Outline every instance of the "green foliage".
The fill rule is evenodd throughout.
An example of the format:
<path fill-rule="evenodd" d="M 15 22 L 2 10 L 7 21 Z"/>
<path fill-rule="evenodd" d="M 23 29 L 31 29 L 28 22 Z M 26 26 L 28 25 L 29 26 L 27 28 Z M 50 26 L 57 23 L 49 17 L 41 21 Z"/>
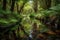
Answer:
<path fill-rule="evenodd" d="M 51 8 L 49 8 L 56 11 L 60 11 L 60 4 L 58 4 L 58 5 Z"/>
<path fill-rule="evenodd" d="M 41 11 L 41 12 L 36 14 L 35 13 L 30 14 L 30 16 L 33 20 L 36 20 L 37 17 L 39 20 L 40 18 L 46 18 L 46 17 L 55 16 L 59 19 L 57 16 L 59 16 L 60 17 L 60 4 L 56 6 L 52 7 L 49 10 L 43 10 L 43 11 Z M 40 30 L 41 32 L 48 31 L 48 28 L 47 28 L 48 27 L 40 22 Z M 51 20 L 51 19 L 50 20 Z M 37 22 L 37 21 L 36 21 Z M 37 23 L 38 24 L 38 23 Z"/>
<path fill-rule="evenodd" d="M 31 13 L 31 14 L 19 14 L 15 12 L 11 13 L 11 11 L 8 11 L 6 10 L 6 11 L 0 10 L 0 15 L 1 17 L 0 17 L 0 23 L 1 23 L 1 25 L 4 25 L 5 26 L 9 24 L 14 23 L 14 22 L 17 22 L 19 18 L 23 18 L 22 22 L 21 21 L 22 25 L 24 25 L 25 28 L 25 30 L 32 30 L 30 29 L 31 28 L 32 23 L 37 22 L 35 18 L 41 18 L 42 17 L 50 16 L 50 15 L 56 15 L 56 14 L 60 14 L 58 12 L 60 12 L 60 5 L 58 5 L 51 8 L 50 8 L 50 10 L 45 10 L 40 12 L 40 13 L 35 14 L 35 13 Z M 6 15 L 7 17 L 5 17 Z M 43 28 L 42 30 L 44 30 Z M 29 32 L 29 31 L 26 31 Z M 3 18 L 2 18 L 3 17 Z M 5 17 L 5 18 L 4 17 Z M 40 24 L 41 24 L 41 23 Z M 45 28 L 45 27 L 44 27 Z"/>
<path fill-rule="evenodd" d="M 48 29 L 47 26 L 40 22 L 40 20 L 38 20 L 36 18 L 40 19 L 40 18 L 45 18 L 50 16 L 59 16 L 60 17 L 60 4 L 58 4 L 57 6 L 52 7 L 50 9 L 47 10 L 42 10 L 40 9 L 41 11 L 40 12 L 37 12 L 37 13 L 33 12 L 32 7 L 29 5 L 29 2 L 28 2 L 29 0 L 16 0 L 16 2 L 18 2 L 20 6 L 24 3 L 27 3 L 27 4 L 25 5 L 26 7 L 24 7 L 24 11 L 26 11 L 27 10 L 27 12 L 23 12 L 19 14 L 19 13 L 16 12 L 14 11 L 14 12 L 12 12 L 10 10 L 6 10 L 6 11 L 2 10 L 2 7 L 0 6 L 0 25 L 2 25 L 3 27 L 12 24 L 12 23 L 16 23 L 19 19 L 22 18 L 22 21 L 20 22 L 21 25 L 23 25 L 25 31 L 29 34 L 31 29 L 34 27 L 32 26 L 35 22 L 39 28 L 39 30 L 40 32 L 45 32 L 48 31 Z M 17 30 L 17 28 L 22 26 L 17 25 L 16 26 L 10 29 L 11 32 L 12 30 Z M 24 35 L 24 33 L 22 31 L 20 32 L 21 35 Z M 31 12 L 29 12 L 30 11 L 30 8 L 32 10 Z M 43 4 L 42 2 L 41 3 Z M 44 5 L 41 5 L 44 6 Z M 8 1 L 8 0 L 7 0 Z M 27 2 L 28 2 L 28 3 Z M 21 4 L 21 5 L 20 5 Z"/>

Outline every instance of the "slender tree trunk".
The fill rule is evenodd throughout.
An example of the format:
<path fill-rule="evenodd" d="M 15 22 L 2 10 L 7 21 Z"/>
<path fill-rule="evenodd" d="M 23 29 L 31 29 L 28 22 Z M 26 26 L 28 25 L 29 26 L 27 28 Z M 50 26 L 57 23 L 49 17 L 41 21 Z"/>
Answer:
<path fill-rule="evenodd" d="M 32 34 L 33 40 L 35 40 L 38 32 L 37 31 L 37 24 L 35 22 L 33 25 L 32 32 L 33 30 Z M 38 0 L 34 0 L 33 5 L 34 12 L 37 13 L 38 9 Z"/>
<path fill-rule="evenodd" d="M 17 12 L 20 13 L 23 11 L 24 5 L 27 3 L 25 2 L 22 4 L 23 5 L 19 7 L 19 5 L 20 4 L 16 3 L 17 7 Z"/>
<path fill-rule="evenodd" d="M 2 9 L 5 10 L 6 10 L 6 6 L 7 0 L 3 0 L 3 5 Z"/>
<path fill-rule="evenodd" d="M 38 32 L 37 27 L 37 23 L 34 23 L 33 25 L 32 32 L 33 30 L 32 34 L 33 40 L 35 40 L 37 36 Z"/>
<path fill-rule="evenodd" d="M 21 31 L 20 27 L 20 25 L 17 30 L 18 36 L 17 38 L 20 40 L 21 40 L 20 33 L 20 29 Z"/>
<path fill-rule="evenodd" d="M 44 9 L 49 9 L 51 6 L 51 0 L 40 0 L 40 6 Z"/>
<path fill-rule="evenodd" d="M 46 0 L 46 5 L 48 10 L 51 6 L 51 0 Z"/>
<path fill-rule="evenodd" d="M 34 6 L 33 6 L 35 14 L 38 10 L 38 0 L 34 0 Z"/>
<path fill-rule="evenodd" d="M 19 13 L 19 5 L 20 4 L 16 3 L 17 9 L 17 13 Z"/>
<path fill-rule="evenodd" d="M 58 4 L 60 4 L 60 0 L 55 0 L 56 4 L 55 2 L 56 6 Z"/>
<path fill-rule="evenodd" d="M 14 40 L 18 40 L 17 36 L 16 35 L 16 31 L 14 29 L 12 33 L 13 33 Z"/>
<path fill-rule="evenodd" d="M 25 1 L 22 6 L 20 8 L 19 12 L 20 14 L 23 10 L 24 6 L 26 3 Z"/>
<path fill-rule="evenodd" d="M 0 0 L 0 5 L 2 1 L 3 0 Z"/>
<path fill-rule="evenodd" d="M 12 2 L 10 11 L 11 9 L 12 13 L 14 11 L 15 1 L 16 0 L 11 0 Z"/>

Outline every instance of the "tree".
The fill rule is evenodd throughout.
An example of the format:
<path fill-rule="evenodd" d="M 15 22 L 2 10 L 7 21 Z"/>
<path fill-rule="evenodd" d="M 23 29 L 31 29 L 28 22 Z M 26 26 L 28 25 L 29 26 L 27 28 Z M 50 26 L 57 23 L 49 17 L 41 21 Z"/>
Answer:
<path fill-rule="evenodd" d="M 51 0 L 40 0 L 39 3 L 40 1 L 40 6 L 44 9 L 49 9 L 51 6 Z"/>
<path fill-rule="evenodd" d="M 10 10 L 13 12 L 14 11 L 15 1 L 16 0 L 11 0 L 12 3 L 11 6 Z"/>
<path fill-rule="evenodd" d="M 5 10 L 6 10 L 6 8 L 7 0 L 3 0 L 3 5 L 2 9 Z"/>
<path fill-rule="evenodd" d="M 33 3 L 33 8 L 35 13 L 37 13 L 38 9 L 38 0 L 34 0 Z"/>

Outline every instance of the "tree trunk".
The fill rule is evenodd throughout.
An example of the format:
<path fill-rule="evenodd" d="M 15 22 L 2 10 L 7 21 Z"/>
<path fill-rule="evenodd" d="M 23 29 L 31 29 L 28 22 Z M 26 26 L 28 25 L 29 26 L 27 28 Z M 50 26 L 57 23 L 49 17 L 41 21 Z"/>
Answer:
<path fill-rule="evenodd" d="M 38 0 L 34 0 L 34 6 L 33 6 L 35 14 L 38 10 Z"/>
<path fill-rule="evenodd" d="M 37 23 L 34 23 L 33 25 L 32 32 L 33 30 L 32 34 L 33 40 L 35 40 L 37 36 L 38 32 L 37 27 Z"/>
<path fill-rule="evenodd" d="M 11 9 L 12 13 L 14 11 L 15 1 L 16 0 L 11 0 L 12 2 L 10 11 Z"/>
<path fill-rule="evenodd" d="M 40 0 L 40 6 L 44 9 L 49 9 L 51 6 L 51 0 Z"/>
<path fill-rule="evenodd" d="M 3 5 L 2 9 L 5 10 L 6 10 L 6 6 L 7 0 L 3 0 Z"/>
<path fill-rule="evenodd" d="M 19 12 L 20 14 L 23 10 L 24 6 L 26 3 L 25 1 L 22 6 L 20 8 Z"/>
<path fill-rule="evenodd" d="M 52 0 L 51 6 L 57 6 L 55 5 L 60 4 L 60 0 Z"/>
<path fill-rule="evenodd" d="M 19 12 L 19 5 L 20 4 L 16 3 L 17 11 L 18 14 Z"/>
<path fill-rule="evenodd" d="M 17 31 L 13 30 L 12 34 L 13 33 L 14 40 L 19 40 L 17 37 L 15 32 Z"/>

